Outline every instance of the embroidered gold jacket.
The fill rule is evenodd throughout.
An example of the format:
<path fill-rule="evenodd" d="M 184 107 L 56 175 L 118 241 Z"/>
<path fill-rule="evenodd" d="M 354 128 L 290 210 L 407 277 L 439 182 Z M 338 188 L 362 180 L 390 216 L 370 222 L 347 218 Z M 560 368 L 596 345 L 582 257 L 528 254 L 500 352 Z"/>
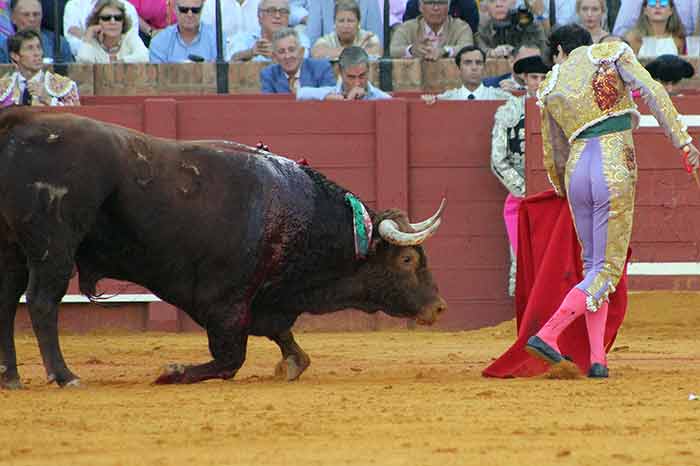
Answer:
<path fill-rule="evenodd" d="M 80 105 L 78 89 L 77 84 L 72 80 L 61 75 L 42 70 L 32 79 L 42 82 L 47 94 L 51 99 L 50 106 L 57 106 Z M 19 84 L 20 77 L 18 72 L 16 71 L 0 78 L 0 103 L 2 106 L 17 105 L 21 103 L 21 96 Z M 33 99 L 31 105 L 42 105 L 37 99 Z"/>
<path fill-rule="evenodd" d="M 639 63 L 630 47 L 623 42 L 610 42 L 576 48 L 563 64 L 554 66 L 540 86 L 537 94 L 538 104 L 541 108 L 544 165 L 552 185 L 560 196 L 564 195 L 564 171 L 569 152 L 569 146 L 581 132 L 610 117 L 626 114 L 632 114 L 633 127 L 638 126 L 639 114 L 631 94 L 631 90 L 638 89 L 650 109 L 675 146 L 680 148 L 692 140 L 663 86 L 652 79 L 644 67 Z"/>

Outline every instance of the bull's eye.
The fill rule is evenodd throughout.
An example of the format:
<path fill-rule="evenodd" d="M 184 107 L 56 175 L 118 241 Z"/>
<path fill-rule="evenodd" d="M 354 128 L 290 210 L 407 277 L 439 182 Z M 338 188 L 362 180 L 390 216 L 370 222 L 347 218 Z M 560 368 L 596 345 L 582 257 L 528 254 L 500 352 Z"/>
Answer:
<path fill-rule="evenodd" d="M 410 256 L 403 256 L 402 261 L 405 264 L 410 264 L 412 261 L 412 257 Z"/>

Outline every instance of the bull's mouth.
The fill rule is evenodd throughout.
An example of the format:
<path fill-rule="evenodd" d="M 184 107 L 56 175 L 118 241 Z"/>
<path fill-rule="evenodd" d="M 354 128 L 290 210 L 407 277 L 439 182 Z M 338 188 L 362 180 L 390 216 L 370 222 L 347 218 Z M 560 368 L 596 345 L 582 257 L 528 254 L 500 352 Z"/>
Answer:
<path fill-rule="evenodd" d="M 420 325 L 427 325 L 425 326 L 433 325 L 438 319 L 439 315 L 447 310 L 447 304 L 442 298 L 438 297 L 436 301 L 422 308 L 416 316 L 416 322 Z"/>

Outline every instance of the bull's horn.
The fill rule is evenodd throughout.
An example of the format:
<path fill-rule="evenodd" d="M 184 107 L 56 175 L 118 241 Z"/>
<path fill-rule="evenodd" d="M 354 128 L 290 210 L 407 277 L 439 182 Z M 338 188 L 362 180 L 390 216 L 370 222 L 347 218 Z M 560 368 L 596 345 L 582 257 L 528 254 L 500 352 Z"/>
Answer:
<path fill-rule="evenodd" d="M 416 223 L 411 223 L 410 226 L 417 232 L 421 231 L 431 226 L 434 222 L 440 218 L 444 210 L 446 204 L 446 200 L 444 197 L 441 202 L 440 206 L 437 212 L 432 216 L 428 219 L 422 222 Z"/>
<path fill-rule="evenodd" d="M 389 219 L 385 219 L 380 222 L 378 229 L 379 233 L 382 238 L 390 243 L 401 246 L 412 246 L 419 245 L 436 232 L 441 222 L 440 218 L 432 225 L 428 228 L 422 231 L 414 233 L 408 233 L 400 231 L 396 222 Z"/>

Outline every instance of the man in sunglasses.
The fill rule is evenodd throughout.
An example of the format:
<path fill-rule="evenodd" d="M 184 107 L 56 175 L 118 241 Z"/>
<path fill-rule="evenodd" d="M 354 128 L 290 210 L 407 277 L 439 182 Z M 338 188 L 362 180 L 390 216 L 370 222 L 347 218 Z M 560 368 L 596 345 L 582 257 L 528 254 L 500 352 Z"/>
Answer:
<path fill-rule="evenodd" d="M 670 5 L 670 0 L 648 0 L 645 5 L 645 0 L 625 0 L 621 2 L 620 6 L 613 30 L 613 34 L 622 37 L 630 30 L 634 28 L 638 20 L 643 5 L 654 7 L 658 6 L 662 7 L 666 7 Z M 683 24 L 685 32 L 687 36 L 696 34 L 695 25 L 698 20 L 698 16 L 700 8 L 700 0 L 674 0 L 673 5 L 677 12 Z"/>
<path fill-rule="evenodd" d="M 70 46 L 71 51 L 75 57 L 82 46 L 85 35 L 87 31 L 87 21 L 99 0 L 71 0 L 66 3 L 63 20 L 63 34 Z M 139 16 L 134 6 L 129 2 L 125 0 L 121 0 L 124 5 L 127 16 L 130 18 L 132 25 L 139 25 Z M 132 27 L 127 33 L 127 35 L 135 35 L 138 40 L 142 40 L 138 37 L 138 27 Z"/>
<path fill-rule="evenodd" d="M 272 38 L 274 33 L 284 28 L 289 27 L 290 7 L 288 0 L 261 0 L 258 9 L 258 19 L 260 26 L 260 32 L 240 32 L 234 35 L 231 41 L 227 41 L 225 57 L 230 61 L 271 61 L 273 52 Z M 309 56 L 310 43 L 308 38 L 304 33 L 299 33 L 299 43 L 304 49 L 304 58 Z"/>
<path fill-rule="evenodd" d="M 40 37 L 37 31 L 29 29 L 18 32 L 8 39 L 9 56 L 15 68 L 14 72 L 4 76 L 0 80 L 0 107 L 15 105 L 42 106 L 65 106 L 80 105 L 77 83 L 68 78 L 43 69 L 43 52 Z"/>
<path fill-rule="evenodd" d="M 211 25 L 201 23 L 201 16 L 204 0 L 177 0 L 176 9 L 177 23 L 167 27 L 152 39 L 150 46 L 150 63 L 179 63 L 193 61 L 202 61 L 211 62 L 215 61 L 217 56 L 215 31 Z"/>
<path fill-rule="evenodd" d="M 12 3 L 11 16 L 16 31 L 29 30 L 33 30 L 39 33 L 44 54 L 45 61 L 52 62 L 71 63 L 75 61 L 67 42 L 62 36 L 60 39 L 60 49 L 61 53 L 59 59 L 54 59 L 54 35 L 53 31 L 45 30 L 41 28 L 42 20 L 42 7 L 39 0 L 17 0 Z M 0 37 L 0 63 L 10 63 L 7 40 L 5 37 Z"/>

